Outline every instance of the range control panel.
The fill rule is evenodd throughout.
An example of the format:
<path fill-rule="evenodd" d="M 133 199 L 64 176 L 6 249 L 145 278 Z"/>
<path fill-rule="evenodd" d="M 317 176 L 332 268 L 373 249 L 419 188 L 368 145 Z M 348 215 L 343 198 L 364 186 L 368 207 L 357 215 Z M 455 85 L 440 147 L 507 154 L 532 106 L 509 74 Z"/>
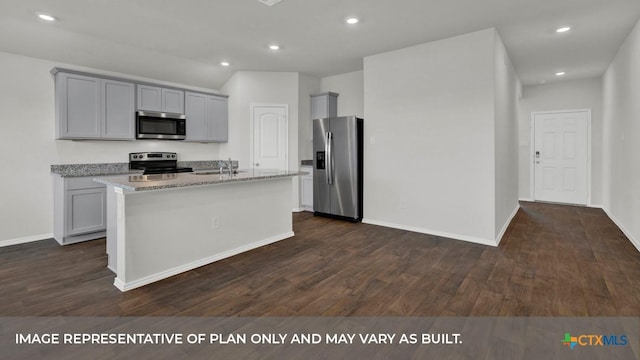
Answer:
<path fill-rule="evenodd" d="M 151 161 L 172 160 L 177 160 L 177 154 L 169 152 L 142 152 L 138 153 L 129 153 L 130 161 Z"/>

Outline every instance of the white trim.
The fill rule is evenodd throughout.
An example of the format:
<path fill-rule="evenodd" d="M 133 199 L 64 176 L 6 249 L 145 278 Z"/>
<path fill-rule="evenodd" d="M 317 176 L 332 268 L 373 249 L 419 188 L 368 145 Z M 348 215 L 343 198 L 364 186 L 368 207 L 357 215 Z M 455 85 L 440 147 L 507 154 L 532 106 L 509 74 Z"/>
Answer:
<path fill-rule="evenodd" d="M 586 204 L 570 204 L 573 205 L 583 205 L 590 206 L 592 199 L 592 136 L 592 111 L 589 107 L 585 109 L 563 110 L 551 111 L 539 111 L 531 112 L 530 123 L 530 155 L 529 159 L 530 165 L 529 181 L 530 185 L 530 196 L 535 203 L 535 175 L 535 168 L 534 164 L 535 160 L 535 116 L 538 115 L 585 112 L 587 116 L 587 166 L 586 173 L 587 178 L 586 189 L 587 193 Z"/>
<path fill-rule="evenodd" d="M 20 244 L 38 241 L 45 240 L 53 238 L 53 233 L 48 233 L 46 234 L 36 235 L 19 238 L 4 240 L 0 241 L 0 247 L 2 247 Z"/>
<path fill-rule="evenodd" d="M 530 189 L 529 196 L 532 202 L 535 202 L 535 165 L 534 167 L 535 159 L 535 116 L 533 111 L 530 116 L 530 142 L 529 140 L 530 156 L 528 160 L 530 165 L 529 174 L 529 181 Z"/>
<path fill-rule="evenodd" d="M 640 241 L 639 241 L 632 236 L 630 231 L 627 230 L 622 224 L 607 208 L 604 207 L 602 208 L 607 215 L 614 223 L 623 233 L 630 241 L 639 252 L 640 252 Z"/>
<path fill-rule="evenodd" d="M 519 198 L 518 201 L 530 202 L 534 202 L 536 201 L 532 198 Z"/>
<path fill-rule="evenodd" d="M 289 104 L 260 103 L 250 103 L 250 115 L 249 122 L 250 120 L 249 132 L 250 132 L 249 136 L 250 154 L 249 152 L 251 168 L 255 167 L 254 154 L 254 126 L 253 128 L 254 120 L 254 109 L 257 107 L 265 107 L 284 108 L 286 113 L 286 120 L 287 124 L 286 128 L 285 145 L 286 150 L 285 157 L 286 170 L 288 171 L 289 167 L 290 152 L 289 145 L 289 131 L 290 121 Z"/>
<path fill-rule="evenodd" d="M 299 207 L 297 208 L 293 208 L 292 211 L 294 213 L 296 213 L 304 211 L 304 208 Z"/>
<path fill-rule="evenodd" d="M 518 205 L 516 207 L 508 218 L 503 227 L 496 238 L 495 243 L 496 241 L 496 246 L 499 245 L 505 233 L 512 221 L 516 215 L 520 208 L 520 204 L 516 204 Z"/>
<path fill-rule="evenodd" d="M 122 292 L 128 291 L 166 278 L 218 261 L 235 255 L 267 245 L 292 237 L 296 234 L 292 231 L 286 233 L 270 237 L 266 239 L 255 242 L 242 246 L 211 256 L 198 260 L 154 274 L 129 282 L 125 282 L 116 277 L 113 284 Z"/>
<path fill-rule="evenodd" d="M 451 233 L 432 230 L 419 227 L 410 226 L 393 223 L 384 221 L 380 221 L 371 219 L 363 219 L 362 222 L 368 224 L 375 225 L 409 231 L 431 235 L 458 240 L 460 240 L 479 244 L 484 245 L 496 247 L 497 245 L 495 240 L 481 238 L 470 236 Z"/>

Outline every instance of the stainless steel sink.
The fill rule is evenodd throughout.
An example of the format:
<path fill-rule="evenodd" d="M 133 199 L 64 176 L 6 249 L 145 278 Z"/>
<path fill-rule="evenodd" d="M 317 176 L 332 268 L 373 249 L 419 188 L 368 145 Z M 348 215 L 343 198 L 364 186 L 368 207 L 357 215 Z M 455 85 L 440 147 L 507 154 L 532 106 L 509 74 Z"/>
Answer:
<path fill-rule="evenodd" d="M 191 174 L 198 175 L 219 175 L 222 173 L 218 170 L 213 170 L 209 171 L 202 171 L 194 172 Z M 241 170 L 234 170 L 233 173 L 234 175 L 239 173 L 243 173 L 247 171 Z M 228 172 L 223 170 L 222 175 L 228 175 Z"/>
<path fill-rule="evenodd" d="M 211 171 L 206 171 L 198 172 L 194 172 L 191 174 L 198 175 L 219 175 L 220 173 L 220 171 L 218 170 L 215 170 Z"/>

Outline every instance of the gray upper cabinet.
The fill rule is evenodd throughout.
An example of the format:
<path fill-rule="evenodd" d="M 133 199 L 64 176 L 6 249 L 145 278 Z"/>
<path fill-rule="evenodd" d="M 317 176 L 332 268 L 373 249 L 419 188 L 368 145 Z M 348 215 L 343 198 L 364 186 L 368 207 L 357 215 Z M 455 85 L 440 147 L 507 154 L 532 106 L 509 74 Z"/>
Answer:
<path fill-rule="evenodd" d="M 56 138 L 61 139 L 72 139 L 76 138 L 91 139 L 100 139 L 101 125 L 100 117 L 101 113 L 100 79 L 81 75 L 62 73 L 57 73 L 55 81 L 56 91 L 56 118 L 57 122 L 56 131 Z"/>
<path fill-rule="evenodd" d="M 208 134 L 207 117 L 207 95 L 203 94 L 186 92 L 185 97 L 185 114 L 187 118 L 186 123 L 186 141 L 195 141 L 206 142 Z"/>
<path fill-rule="evenodd" d="M 135 136 L 134 97 L 134 84 L 130 83 L 71 73 L 55 72 L 56 88 L 56 139 L 94 139 L 117 140 L 133 140 Z"/>
<path fill-rule="evenodd" d="M 101 81 L 101 86 L 103 95 L 102 122 L 102 132 L 101 137 L 104 139 L 125 139 L 130 140 L 135 138 L 134 84 L 120 81 L 106 79 Z"/>
<path fill-rule="evenodd" d="M 152 86 L 142 85 L 137 85 L 137 110 L 142 110 L 162 112 L 162 95 L 161 88 Z"/>
<path fill-rule="evenodd" d="M 330 92 L 319 94 L 311 95 L 311 118 L 316 119 L 332 117 L 337 117 L 337 98 L 340 94 Z"/>
<path fill-rule="evenodd" d="M 209 128 L 208 131 L 208 136 L 211 141 L 218 142 L 228 142 L 228 99 L 224 97 L 209 96 L 207 100 L 207 111 Z"/>
<path fill-rule="evenodd" d="M 137 110 L 164 112 L 171 113 L 184 114 L 185 107 L 184 100 L 184 91 L 179 90 L 146 85 L 137 85 Z"/>
<path fill-rule="evenodd" d="M 185 95 L 186 124 L 187 136 L 186 141 L 201 142 L 228 142 L 228 99 L 224 96 L 218 96 L 200 93 L 186 92 Z"/>
<path fill-rule="evenodd" d="M 170 113 L 185 114 L 184 101 L 184 92 L 180 90 L 168 89 L 162 88 L 162 111 Z"/>

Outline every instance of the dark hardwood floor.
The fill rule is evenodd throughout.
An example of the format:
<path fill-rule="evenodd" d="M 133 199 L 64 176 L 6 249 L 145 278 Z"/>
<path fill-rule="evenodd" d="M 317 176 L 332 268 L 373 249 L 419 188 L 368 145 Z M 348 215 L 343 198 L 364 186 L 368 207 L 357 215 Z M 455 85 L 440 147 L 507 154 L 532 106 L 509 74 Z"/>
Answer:
<path fill-rule="evenodd" d="M 364 224 L 355 224 L 317 217 L 307 213 L 293 214 L 295 237 L 208 265 L 123 294 L 113 286 L 114 275 L 106 268 L 105 240 L 100 240 L 62 247 L 52 240 L 0 248 L 0 316 L 53 315 L 82 316 L 229 316 L 233 315 L 252 316 L 349 316 L 640 316 L 640 253 L 600 209 L 523 202 L 519 211 L 498 248 Z"/>

